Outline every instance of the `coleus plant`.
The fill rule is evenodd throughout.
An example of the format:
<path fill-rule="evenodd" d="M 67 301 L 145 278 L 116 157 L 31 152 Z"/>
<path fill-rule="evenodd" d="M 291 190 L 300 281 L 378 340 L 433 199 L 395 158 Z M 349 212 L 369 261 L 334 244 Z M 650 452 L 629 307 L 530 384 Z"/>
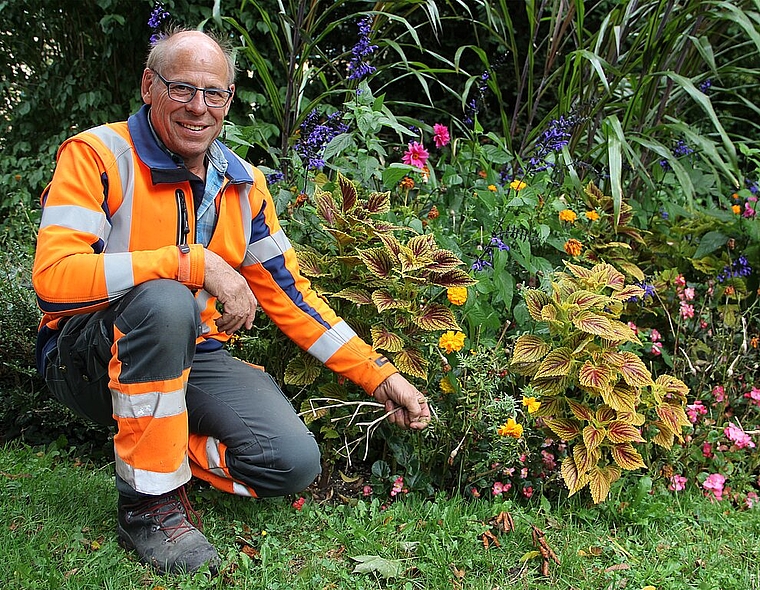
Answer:
<path fill-rule="evenodd" d="M 628 299 L 644 296 L 643 288 L 625 284 L 625 276 L 608 263 L 601 263 L 589 268 L 566 262 L 567 272 L 554 273 L 550 295 L 539 289 L 527 289 L 522 292 L 529 312 L 540 328 L 533 334 L 523 334 L 516 341 L 510 363 L 515 372 L 528 377 L 528 391 L 542 402 L 535 414 L 556 437 L 568 442 L 568 454 L 561 467 L 562 477 L 572 495 L 588 486 L 595 504 L 605 500 L 613 482 L 620 478 L 622 471 L 647 467 L 635 445 L 650 442 L 670 449 L 676 438 L 682 441 L 682 428 L 691 426 L 684 409 L 688 388 L 681 380 L 669 375 L 662 375 L 654 379 L 642 360 L 628 347 L 641 344 L 633 330 L 620 319 Z"/>
<path fill-rule="evenodd" d="M 472 286 L 476 281 L 460 267 L 464 264 L 453 252 L 440 248 L 432 234 L 418 234 L 409 227 L 397 225 L 388 220 L 391 209 L 390 192 L 371 192 L 362 196 L 354 183 L 339 172 L 335 184 L 316 188 L 313 198 L 316 216 L 323 231 L 333 238 L 320 245 L 320 250 L 300 248 L 297 253 L 302 273 L 308 277 L 319 294 L 330 299 L 333 306 L 360 336 L 370 340 L 375 349 L 385 352 L 401 372 L 422 379 L 427 379 L 430 333 L 445 330 L 461 330 L 444 294 L 447 288 Z M 320 369 L 303 354 L 288 364 L 285 377 L 287 384 L 309 385 L 318 377 Z"/>

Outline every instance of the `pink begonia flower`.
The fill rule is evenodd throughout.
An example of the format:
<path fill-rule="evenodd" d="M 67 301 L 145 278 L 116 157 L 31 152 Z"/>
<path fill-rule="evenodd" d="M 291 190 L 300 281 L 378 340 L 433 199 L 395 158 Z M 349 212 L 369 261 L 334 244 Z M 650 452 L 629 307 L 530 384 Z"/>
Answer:
<path fill-rule="evenodd" d="M 740 427 L 732 423 L 725 427 L 724 432 L 725 436 L 735 444 L 738 449 L 748 448 L 753 448 L 756 446 L 749 435 Z"/>
<path fill-rule="evenodd" d="M 715 473 L 708 476 L 704 483 L 702 485 L 706 491 L 706 495 L 713 498 L 718 501 L 722 500 L 723 489 L 725 482 L 725 477 L 717 473 Z"/>
<path fill-rule="evenodd" d="M 498 481 L 493 484 L 492 493 L 494 496 L 498 496 L 509 491 L 513 485 L 509 482 L 505 483 Z"/>
<path fill-rule="evenodd" d="M 395 496 L 402 492 L 406 494 L 409 490 L 403 487 L 404 482 L 403 477 L 399 476 L 394 482 L 393 487 L 390 493 L 391 496 Z"/>
<path fill-rule="evenodd" d="M 725 399 L 725 388 L 721 385 L 716 385 L 712 390 L 712 394 L 717 402 L 723 402 Z"/>
<path fill-rule="evenodd" d="M 627 324 L 630 329 L 635 333 L 633 334 L 638 334 L 638 328 L 634 322 L 630 321 Z"/>
<path fill-rule="evenodd" d="M 657 356 L 661 355 L 661 350 L 663 346 L 661 342 L 653 342 L 651 350 L 651 353 Z"/>
<path fill-rule="evenodd" d="M 686 477 L 681 475 L 673 475 L 670 479 L 671 482 L 668 488 L 671 491 L 681 491 L 685 489 L 685 485 L 688 481 Z"/>
<path fill-rule="evenodd" d="M 678 287 L 685 287 L 686 285 L 686 281 L 684 276 L 683 275 L 679 275 L 675 280 L 675 285 Z"/>
<path fill-rule="evenodd" d="M 524 488 L 523 487 L 522 493 L 527 499 L 531 498 L 534 492 L 533 488 L 532 486 L 528 486 Z"/>
<path fill-rule="evenodd" d="M 707 413 L 707 408 L 703 405 L 701 401 L 697 400 L 692 404 L 686 406 L 686 412 L 689 419 L 693 424 L 697 422 L 699 415 L 703 415 Z"/>
<path fill-rule="evenodd" d="M 525 467 L 521 469 L 520 476 L 522 479 L 526 479 L 528 476 L 528 469 L 529 468 Z"/>
<path fill-rule="evenodd" d="M 680 314 L 682 318 L 686 319 L 694 317 L 695 310 L 693 305 L 689 304 L 685 301 L 680 301 Z"/>
<path fill-rule="evenodd" d="M 754 209 L 747 203 L 745 203 L 745 207 L 743 213 L 743 217 L 746 218 L 754 217 L 756 213 L 755 209 Z"/>
<path fill-rule="evenodd" d="M 702 446 L 702 452 L 704 457 L 707 458 L 713 458 L 714 455 L 712 449 L 712 444 L 708 442 L 704 442 Z"/>
<path fill-rule="evenodd" d="M 541 453 L 542 457 L 542 461 L 548 470 L 552 470 L 556 468 L 556 461 L 554 455 L 546 450 L 542 450 Z"/>
<path fill-rule="evenodd" d="M 752 509 L 757 504 L 760 499 L 757 493 L 751 491 L 747 493 L 745 500 L 745 505 L 748 509 Z"/>
<path fill-rule="evenodd" d="M 433 129 L 434 133 L 434 137 L 433 137 L 436 147 L 440 148 L 446 146 L 450 141 L 450 136 L 449 129 L 445 125 L 439 124 L 434 124 Z"/>
<path fill-rule="evenodd" d="M 683 292 L 685 298 L 688 302 L 689 301 L 693 300 L 695 296 L 695 289 L 691 287 L 686 287 Z"/>
<path fill-rule="evenodd" d="M 422 169 L 424 168 L 429 157 L 429 152 L 425 149 L 423 145 L 415 141 L 413 141 L 408 143 L 408 151 L 406 151 L 402 157 L 403 163 Z"/>
<path fill-rule="evenodd" d="M 700 320 L 700 327 L 701 329 L 705 329 L 708 327 L 708 323 L 706 321 L 702 320 Z"/>
<path fill-rule="evenodd" d="M 750 392 L 745 393 L 743 397 L 750 400 L 750 405 L 756 405 L 760 408 L 760 388 L 755 387 L 753 386 Z"/>
<path fill-rule="evenodd" d="M 362 492 L 365 497 L 372 495 L 373 490 L 371 485 L 365 485 Z"/>
<path fill-rule="evenodd" d="M 652 342 L 658 342 L 662 337 L 660 333 L 655 329 L 652 329 L 650 334 L 650 338 Z"/>

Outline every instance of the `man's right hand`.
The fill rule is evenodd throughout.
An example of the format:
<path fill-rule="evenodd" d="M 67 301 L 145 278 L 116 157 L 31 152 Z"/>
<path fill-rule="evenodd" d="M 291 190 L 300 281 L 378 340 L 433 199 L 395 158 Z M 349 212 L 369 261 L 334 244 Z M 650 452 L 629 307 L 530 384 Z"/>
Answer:
<path fill-rule="evenodd" d="M 222 258 L 211 250 L 205 249 L 205 260 L 204 289 L 217 298 L 222 307 L 221 317 L 215 321 L 219 331 L 231 334 L 243 326 L 248 330 L 252 327 L 257 305 L 257 301 L 245 279 Z"/>

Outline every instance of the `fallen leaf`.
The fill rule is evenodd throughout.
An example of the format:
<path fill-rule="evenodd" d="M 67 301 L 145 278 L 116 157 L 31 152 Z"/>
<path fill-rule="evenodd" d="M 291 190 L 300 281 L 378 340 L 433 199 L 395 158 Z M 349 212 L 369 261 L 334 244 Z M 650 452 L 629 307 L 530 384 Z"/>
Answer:
<path fill-rule="evenodd" d="M 339 471 L 340 476 L 342 480 L 346 483 L 353 483 L 363 478 L 359 475 L 352 477 L 347 475 L 341 471 Z"/>
<path fill-rule="evenodd" d="M 616 564 L 608 567 L 603 570 L 606 573 L 617 571 L 627 570 L 631 569 L 629 564 L 622 563 L 620 564 Z"/>
<path fill-rule="evenodd" d="M 455 577 L 456 578 L 460 580 L 464 578 L 465 576 L 465 570 L 463 569 L 458 569 L 454 564 L 450 564 L 450 566 Z"/>
<path fill-rule="evenodd" d="M 375 555 L 361 555 L 350 558 L 358 562 L 352 573 L 377 573 L 386 579 L 393 577 L 397 577 L 403 572 L 403 565 L 398 561 L 391 561 Z"/>
<path fill-rule="evenodd" d="M 258 559 L 260 556 L 260 551 L 255 548 L 251 546 L 246 544 L 241 548 L 241 552 L 248 556 L 249 558 L 254 559 Z"/>
<path fill-rule="evenodd" d="M 491 525 L 501 532 L 507 533 L 514 530 L 514 523 L 510 512 L 503 511 L 489 521 Z"/>
<path fill-rule="evenodd" d="M 501 546 L 499 542 L 495 535 L 490 531 L 486 531 L 481 536 L 483 544 L 485 549 L 488 549 L 491 543 L 492 543 L 497 547 Z"/>

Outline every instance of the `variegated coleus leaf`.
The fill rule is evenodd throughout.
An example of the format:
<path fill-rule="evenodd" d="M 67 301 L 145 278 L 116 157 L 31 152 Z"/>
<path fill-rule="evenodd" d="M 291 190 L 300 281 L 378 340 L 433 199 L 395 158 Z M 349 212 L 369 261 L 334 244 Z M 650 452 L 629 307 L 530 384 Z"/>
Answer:
<path fill-rule="evenodd" d="M 430 258 L 432 259 L 432 263 L 427 270 L 432 273 L 441 274 L 457 268 L 463 264 L 461 260 L 451 251 L 443 249 L 437 249 L 430 253 Z"/>
<path fill-rule="evenodd" d="M 445 288 L 456 287 L 468 287 L 478 283 L 475 279 L 461 269 L 455 268 L 441 274 L 431 273 L 428 274 L 428 279 L 431 284 Z"/>
<path fill-rule="evenodd" d="M 646 466 L 639 452 L 635 449 L 631 443 L 623 443 L 621 444 L 613 445 L 611 452 L 613 460 L 623 469 L 628 470 L 634 470 L 640 468 L 645 468 Z"/>
<path fill-rule="evenodd" d="M 561 473 L 563 480 L 568 488 L 570 497 L 572 496 L 588 484 L 588 475 L 584 472 L 579 472 L 578 468 L 573 457 L 569 454 L 563 461 L 561 467 Z"/>
<path fill-rule="evenodd" d="M 409 303 L 399 299 L 387 289 L 380 288 L 372 292 L 371 299 L 372 303 L 374 303 L 380 313 L 392 309 L 404 309 L 409 307 Z"/>
<path fill-rule="evenodd" d="M 415 257 L 430 257 L 437 248 L 438 250 L 435 238 L 432 234 L 424 234 L 422 235 L 415 236 L 408 240 L 406 245 L 413 253 Z"/>
<path fill-rule="evenodd" d="M 526 304 L 527 308 L 532 318 L 537 321 L 542 321 L 543 317 L 541 312 L 544 306 L 550 303 L 550 299 L 548 295 L 542 291 L 535 289 L 526 289 L 522 291 Z"/>
<path fill-rule="evenodd" d="M 579 382 L 582 386 L 596 390 L 601 390 L 607 387 L 615 375 L 613 369 L 605 365 L 595 365 L 587 360 L 581 367 L 578 374 Z"/>
<path fill-rule="evenodd" d="M 683 440 L 681 432 L 683 428 L 692 426 L 688 419 L 682 406 L 664 403 L 659 405 L 655 409 L 656 413 L 662 421 L 673 433 L 679 440 Z"/>
<path fill-rule="evenodd" d="M 368 195 L 366 207 L 371 214 L 382 214 L 390 212 L 391 206 L 390 191 L 386 191 L 384 192 L 373 192 Z"/>
<path fill-rule="evenodd" d="M 351 211 L 354 207 L 356 205 L 358 196 L 355 184 L 341 173 L 338 171 L 338 185 L 341 193 L 342 201 L 342 211 L 345 213 Z"/>
<path fill-rule="evenodd" d="M 450 308 L 439 304 L 428 304 L 418 311 L 414 313 L 412 317 L 415 324 L 424 330 L 428 331 L 441 330 L 461 330 Z"/>
<path fill-rule="evenodd" d="M 325 275 L 321 265 L 321 258 L 314 252 L 303 250 L 296 251 L 300 270 L 305 276 L 312 277 L 320 277 Z"/>
<path fill-rule="evenodd" d="M 316 212 L 329 226 L 333 226 L 340 217 L 338 206 L 334 199 L 332 194 L 317 188 L 314 194 L 314 201 L 316 205 Z"/>
<path fill-rule="evenodd" d="M 629 351 L 625 351 L 620 354 L 624 357 L 624 363 L 618 367 L 618 369 L 626 383 L 630 386 L 635 388 L 648 386 L 653 383 L 651 374 L 641 359 L 635 354 Z"/>
<path fill-rule="evenodd" d="M 349 287 L 331 295 L 334 297 L 342 298 L 360 306 L 365 305 L 372 304 L 373 300 L 371 294 L 366 290 L 356 287 Z"/>
<path fill-rule="evenodd" d="M 362 261 L 373 274 L 380 278 L 387 278 L 391 277 L 394 265 L 389 253 L 383 248 L 372 248 L 370 249 L 362 250 L 358 253 Z"/>
<path fill-rule="evenodd" d="M 569 348 L 561 347 L 550 352 L 543 360 L 540 365 L 535 377 L 540 378 L 559 377 L 564 376 L 569 374 L 571 370 L 573 361 L 572 352 Z"/>
<path fill-rule="evenodd" d="M 632 425 L 620 420 L 614 420 L 607 425 L 607 437 L 613 444 L 619 444 L 629 442 L 646 442 L 637 428 Z"/>
<path fill-rule="evenodd" d="M 529 334 L 524 334 L 519 337 L 515 343 L 511 361 L 511 364 L 522 362 L 534 362 L 539 361 L 545 357 L 551 349 L 551 346 L 538 336 Z"/>
<path fill-rule="evenodd" d="M 392 353 L 399 352 L 403 349 L 404 342 L 401 336 L 392 332 L 382 325 L 372 325 L 371 330 L 372 342 L 373 348 Z"/>
<path fill-rule="evenodd" d="M 564 418 L 546 418 L 544 421 L 545 425 L 553 431 L 561 440 L 568 441 L 573 439 L 582 433 L 581 425 L 578 421 Z"/>
<path fill-rule="evenodd" d="M 422 379 L 427 379 L 427 368 L 429 363 L 425 357 L 421 354 L 419 350 L 413 349 L 404 349 L 393 356 L 393 364 L 403 373 Z"/>
<path fill-rule="evenodd" d="M 621 469 L 615 465 L 608 465 L 602 468 L 596 467 L 589 472 L 588 479 L 588 484 L 594 503 L 597 504 L 603 501 L 608 497 L 611 486 L 621 475 Z"/>
<path fill-rule="evenodd" d="M 625 276 L 611 265 L 606 263 L 596 264 L 591 270 L 592 274 L 591 280 L 595 283 L 601 286 L 608 287 L 615 291 L 621 291 L 625 285 Z"/>

